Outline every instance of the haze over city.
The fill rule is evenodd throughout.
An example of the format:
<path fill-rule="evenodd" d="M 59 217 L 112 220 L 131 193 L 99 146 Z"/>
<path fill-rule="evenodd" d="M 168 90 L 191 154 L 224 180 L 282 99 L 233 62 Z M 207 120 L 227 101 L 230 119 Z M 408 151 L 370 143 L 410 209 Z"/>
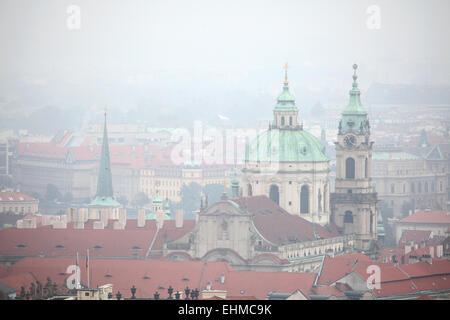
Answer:
<path fill-rule="evenodd" d="M 0 1 L 0 295 L 1 300 L 184 300 L 183 306 L 173 305 L 164 309 L 168 316 L 278 315 L 279 309 L 271 309 L 272 300 L 450 300 L 450 45 L 448 40 L 450 3 L 446 0 L 251 1 L 37 0 L 4 0 Z M 226 300 L 241 300 L 234 305 L 224 304 Z M 206 307 L 215 300 L 221 308 Z M 206 306 L 194 305 L 198 299 Z"/>

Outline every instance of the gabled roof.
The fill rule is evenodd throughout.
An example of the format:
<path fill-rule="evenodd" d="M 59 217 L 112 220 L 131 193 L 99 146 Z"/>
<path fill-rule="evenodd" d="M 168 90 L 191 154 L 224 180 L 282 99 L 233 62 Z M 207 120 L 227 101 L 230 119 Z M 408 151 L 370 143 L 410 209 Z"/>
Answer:
<path fill-rule="evenodd" d="M 409 244 L 412 242 L 416 244 L 420 244 L 421 242 L 425 242 L 430 239 L 431 235 L 431 231 L 419 230 L 403 230 L 402 235 L 399 241 L 399 244 Z"/>
<path fill-rule="evenodd" d="M 30 196 L 23 193 L 17 192 L 7 191 L 3 191 L 5 192 L 0 192 L 0 202 L 23 202 L 38 201 L 38 200 Z"/>
<path fill-rule="evenodd" d="M 398 221 L 401 223 L 412 223 L 433 224 L 450 224 L 450 211 L 444 211 L 434 210 L 432 211 L 422 210 L 415 213 Z"/>
<path fill-rule="evenodd" d="M 359 262 L 367 262 L 372 263 L 371 259 L 367 256 L 360 253 L 354 254 L 346 254 L 333 257 L 325 257 L 321 273 L 317 283 L 320 285 L 329 285 L 334 283 L 349 273 L 353 270 L 355 265 Z"/>
<path fill-rule="evenodd" d="M 450 157 L 450 143 L 437 143 L 426 156 L 427 161 L 428 160 L 448 160 Z"/>
<path fill-rule="evenodd" d="M 254 214 L 253 221 L 256 228 L 265 239 L 277 245 L 283 245 L 296 242 L 317 240 L 314 229 L 314 224 L 296 215 L 292 215 L 272 201 L 264 195 L 241 198 L 230 199 L 242 208 L 246 207 L 248 211 Z M 320 238 L 329 238 L 339 236 L 337 230 L 331 226 L 327 228 L 319 225 L 315 225 L 316 233 Z"/>

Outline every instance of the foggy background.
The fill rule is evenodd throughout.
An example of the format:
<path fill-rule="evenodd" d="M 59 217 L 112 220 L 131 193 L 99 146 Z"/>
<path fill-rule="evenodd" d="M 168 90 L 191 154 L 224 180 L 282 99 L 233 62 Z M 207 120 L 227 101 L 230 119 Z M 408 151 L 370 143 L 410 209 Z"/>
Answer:
<path fill-rule="evenodd" d="M 173 127 L 189 125 L 197 118 L 212 124 L 224 124 L 218 114 L 230 118 L 230 123 L 237 126 L 251 125 L 259 118 L 270 118 L 276 97 L 281 91 L 284 73 L 283 66 L 288 61 L 291 92 L 295 95 L 301 118 L 318 103 L 327 108 L 343 108 L 347 102 L 352 80 L 352 64 L 357 63 L 363 103 L 367 106 L 382 104 L 450 104 L 450 48 L 448 39 L 450 2 L 446 0 L 416 1 L 411 0 L 297 1 L 205 1 L 37 0 L 0 0 L 0 129 L 27 129 L 31 131 L 53 134 L 56 130 L 69 128 L 78 129 L 93 121 L 101 121 L 102 110 L 107 106 L 112 122 L 146 122 L 158 127 Z M 69 5 L 80 7 L 81 29 L 71 30 L 67 25 Z M 380 8 L 380 29 L 370 29 L 367 24 L 370 14 L 366 11 L 371 4 Z"/>

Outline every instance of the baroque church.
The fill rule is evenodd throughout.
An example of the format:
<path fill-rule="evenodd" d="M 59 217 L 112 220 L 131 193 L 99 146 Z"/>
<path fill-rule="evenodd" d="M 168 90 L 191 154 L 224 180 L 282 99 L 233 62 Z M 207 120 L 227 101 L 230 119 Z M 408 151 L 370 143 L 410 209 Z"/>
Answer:
<path fill-rule="evenodd" d="M 324 256 L 355 252 L 375 254 L 378 248 L 377 235 L 377 195 L 372 192 L 371 179 L 372 144 L 368 116 L 361 102 L 356 73 L 357 65 L 353 65 L 353 82 L 348 104 L 342 111 L 336 143 L 336 170 L 335 193 L 330 190 L 330 161 L 325 152 L 325 148 L 317 138 L 303 129 L 294 97 L 290 92 L 286 69 L 283 88 L 273 112 L 273 121 L 269 128 L 246 146 L 245 159 L 242 178 L 242 192 L 236 177 L 232 181 L 232 199 L 224 193 L 220 202 L 200 207 L 194 229 L 183 237 L 165 244 L 163 254 L 174 260 L 184 260 L 186 252 L 190 257 L 210 261 L 229 261 L 234 267 L 249 270 L 263 270 L 306 271 L 317 270 Z"/>

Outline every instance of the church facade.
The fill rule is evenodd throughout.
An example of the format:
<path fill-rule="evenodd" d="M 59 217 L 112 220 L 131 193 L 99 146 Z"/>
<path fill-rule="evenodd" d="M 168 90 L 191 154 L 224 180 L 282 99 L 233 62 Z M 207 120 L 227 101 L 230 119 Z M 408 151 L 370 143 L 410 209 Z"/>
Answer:
<path fill-rule="evenodd" d="M 325 148 L 318 139 L 308 132 L 304 130 L 299 118 L 299 111 L 295 104 L 295 99 L 289 90 L 288 81 L 286 74 L 282 93 L 278 97 L 276 106 L 273 111 L 274 119 L 268 130 L 257 136 L 255 140 L 246 146 L 245 163 L 243 170 L 242 185 L 244 196 L 265 195 L 293 215 L 298 215 L 307 220 L 322 225 L 327 225 L 330 221 L 329 195 L 330 191 L 330 170 L 329 159 L 325 153 Z"/>
<path fill-rule="evenodd" d="M 191 232 L 176 240 L 165 244 L 163 254 L 173 260 L 186 259 L 186 253 L 192 258 L 208 261 L 228 261 L 233 267 L 249 270 L 272 270 L 302 272 L 317 270 L 325 256 L 354 252 L 377 253 L 377 229 L 382 231 L 377 214 L 377 195 L 372 191 L 371 180 L 372 142 L 370 138 L 370 127 L 367 113 L 360 102 L 360 93 L 356 81 L 356 64 L 348 106 L 342 112 L 336 144 L 336 173 L 335 192 L 330 193 L 329 187 L 330 165 L 323 146 L 318 139 L 304 130 L 298 119 L 298 110 L 289 89 L 286 74 L 283 90 L 274 109 L 274 119 L 269 129 L 261 134 L 246 147 L 245 162 L 242 179 L 242 197 L 237 197 L 238 181 L 233 182 L 233 198 L 229 200 L 225 192 L 220 202 L 201 208 L 196 225 Z"/>

